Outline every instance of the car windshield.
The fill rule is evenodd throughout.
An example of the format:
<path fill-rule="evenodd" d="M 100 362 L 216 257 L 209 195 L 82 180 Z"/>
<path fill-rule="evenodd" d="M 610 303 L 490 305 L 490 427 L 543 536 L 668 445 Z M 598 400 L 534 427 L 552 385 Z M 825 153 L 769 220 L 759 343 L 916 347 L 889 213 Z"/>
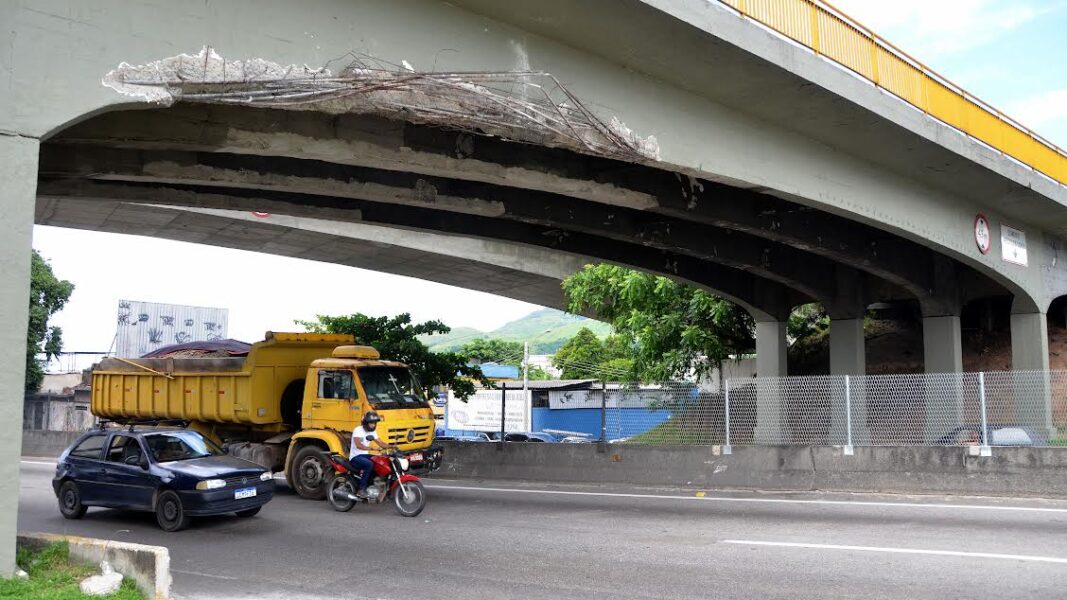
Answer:
<path fill-rule="evenodd" d="M 170 432 L 153 433 L 145 436 L 145 441 L 156 462 L 168 462 L 186 460 L 222 455 L 223 451 L 213 443 L 194 431 L 176 431 Z"/>
<path fill-rule="evenodd" d="M 359 369 L 358 374 L 369 402 L 374 409 L 403 408 L 414 408 L 427 407 L 426 397 L 417 379 L 406 367 L 365 367 Z"/>

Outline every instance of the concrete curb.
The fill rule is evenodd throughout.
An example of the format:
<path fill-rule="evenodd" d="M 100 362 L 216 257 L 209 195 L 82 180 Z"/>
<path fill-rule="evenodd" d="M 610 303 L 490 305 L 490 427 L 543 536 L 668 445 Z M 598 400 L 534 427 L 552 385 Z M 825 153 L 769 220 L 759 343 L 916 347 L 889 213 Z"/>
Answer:
<path fill-rule="evenodd" d="M 723 454 L 721 446 L 672 446 L 610 445 L 601 453 L 595 444 L 507 444 L 502 452 L 495 443 L 444 442 L 444 462 L 438 474 L 447 478 L 536 481 L 550 483 L 629 484 L 686 488 L 754 490 L 763 491 L 822 491 L 1004 496 L 1026 496 L 1067 499 L 1067 448 L 994 448 L 992 457 L 980 457 L 968 447 L 856 447 L 853 455 L 845 455 L 843 447 L 815 446 L 784 446 L 734 447 L 731 455 Z"/>
<path fill-rule="evenodd" d="M 20 533 L 17 537 L 17 545 L 39 548 L 54 542 L 67 542 L 71 559 L 98 565 L 105 557 L 116 571 L 133 580 L 141 591 L 149 598 L 156 600 L 170 600 L 171 580 L 169 550 L 163 547 L 46 533 Z"/>

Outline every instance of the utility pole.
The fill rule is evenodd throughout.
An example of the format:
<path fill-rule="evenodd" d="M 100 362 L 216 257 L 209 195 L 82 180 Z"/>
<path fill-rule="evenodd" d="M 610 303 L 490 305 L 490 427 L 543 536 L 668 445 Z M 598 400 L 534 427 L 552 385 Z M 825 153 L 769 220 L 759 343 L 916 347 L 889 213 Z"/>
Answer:
<path fill-rule="evenodd" d="M 524 347 L 522 367 L 523 373 L 523 390 L 525 393 L 528 389 L 529 361 L 529 345 L 528 341 L 524 341 Z"/>

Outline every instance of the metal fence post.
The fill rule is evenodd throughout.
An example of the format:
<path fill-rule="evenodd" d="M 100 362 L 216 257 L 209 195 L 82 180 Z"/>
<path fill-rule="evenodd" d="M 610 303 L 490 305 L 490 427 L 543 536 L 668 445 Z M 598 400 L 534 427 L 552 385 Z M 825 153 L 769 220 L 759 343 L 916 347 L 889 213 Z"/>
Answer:
<path fill-rule="evenodd" d="M 729 380 L 724 378 L 724 413 L 725 435 L 725 443 L 722 450 L 724 455 L 728 455 L 732 454 L 731 436 L 730 429 L 730 399 Z"/>
<path fill-rule="evenodd" d="M 844 454 L 850 456 L 854 454 L 854 449 L 852 435 L 851 396 L 851 381 L 849 375 L 845 375 L 845 399 L 846 421 L 846 432 L 847 440 L 844 449 Z"/>
<path fill-rule="evenodd" d="M 601 453 L 605 453 L 607 450 L 607 439 L 606 430 L 607 426 L 606 419 L 606 381 L 602 381 L 602 394 L 600 416 L 600 438 L 597 450 Z"/>
<path fill-rule="evenodd" d="M 506 420 L 506 383 L 501 382 L 501 412 L 500 433 L 500 437 L 498 447 L 498 451 L 504 451 Z"/>
<path fill-rule="evenodd" d="M 989 444 L 989 435 L 987 419 L 987 407 L 984 372 L 979 372 L 978 376 L 979 386 L 980 413 L 981 419 L 981 439 L 980 456 L 991 456 L 991 448 Z"/>

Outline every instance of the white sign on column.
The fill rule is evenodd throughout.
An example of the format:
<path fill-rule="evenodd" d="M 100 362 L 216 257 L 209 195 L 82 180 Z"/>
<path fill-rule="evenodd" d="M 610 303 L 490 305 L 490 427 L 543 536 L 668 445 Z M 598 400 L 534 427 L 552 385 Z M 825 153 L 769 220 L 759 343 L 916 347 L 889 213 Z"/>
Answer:
<path fill-rule="evenodd" d="M 1024 232 L 1002 224 L 1001 230 L 1002 260 L 1023 266 L 1027 266 L 1028 262 L 1026 237 Z"/>

